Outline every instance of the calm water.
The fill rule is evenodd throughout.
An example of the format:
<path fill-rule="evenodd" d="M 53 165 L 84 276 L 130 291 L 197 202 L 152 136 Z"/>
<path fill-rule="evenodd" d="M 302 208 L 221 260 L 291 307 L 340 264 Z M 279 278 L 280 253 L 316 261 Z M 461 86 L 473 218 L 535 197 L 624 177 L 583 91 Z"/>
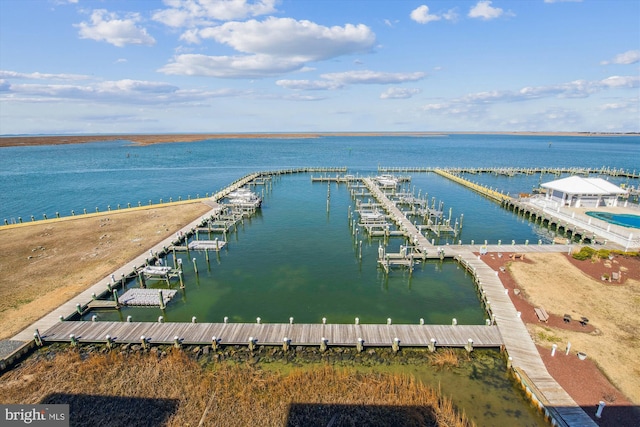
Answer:
<path fill-rule="evenodd" d="M 255 171 L 307 166 L 345 166 L 355 173 L 372 173 L 380 166 L 552 167 L 607 167 L 640 170 L 640 137 L 558 137 L 491 135 L 454 135 L 438 137 L 327 137 L 315 139 L 266 139 L 214 140 L 197 142 L 134 146 L 125 141 L 57 146 L 0 148 L 2 163 L 0 171 L 0 219 L 54 216 L 57 211 L 64 216 L 74 212 L 102 210 L 122 204 L 174 199 L 217 191 L 244 174 Z M 500 188 L 513 193 L 531 191 L 532 181 L 521 181 L 517 178 L 495 181 Z M 444 185 L 443 189 L 421 188 L 452 207 L 454 200 L 445 192 L 454 187 Z M 467 205 L 455 206 L 457 211 L 466 215 Z M 482 179 L 494 180 L 489 176 L 477 176 Z"/>
<path fill-rule="evenodd" d="M 388 317 L 395 323 L 418 323 L 421 317 L 426 323 L 451 324 L 453 316 L 462 324 L 483 324 L 485 317 L 470 276 L 454 262 L 430 262 L 417 266 L 412 275 L 406 270 L 394 270 L 388 275 L 376 267 L 378 246 L 383 240 L 363 238 L 362 260 L 348 224 L 348 207 L 353 203 L 346 187 L 332 186 L 330 213 L 326 211 L 327 184 L 311 184 L 309 174 L 282 177 L 267 195 L 259 214 L 230 235 L 228 249 L 221 251 L 219 258 L 211 252 L 208 264 L 203 251 L 179 254 L 185 270 L 186 290 L 170 303 L 165 311 L 146 308 L 124 308 L 119 312 L 103 312 L 98 314 L 99 320 L 116 320 L 131 315 L 136 320 L 156 320 L 161 313 L 167 321 L 189 321 L 193 315 L 203 322 L 220 322 L 226 316 L 232 322 L 255 322 L 257 316 L 264 322 L 288 322 L 290 317 L 301 323 L 319 323 L 324 316 L 329 323 L 352 323 L 357 316 L 362 323 L 386 323 Z M 404 239 L 390 239 L 387 251 L 397 252 Z M 164 282 L 148 282 L 149 287 L 167 288 Z M 194 257 L 198 266 L 197 277 L 192 262 Z M 167 263 L 174 265 L 171 255 Z"/>

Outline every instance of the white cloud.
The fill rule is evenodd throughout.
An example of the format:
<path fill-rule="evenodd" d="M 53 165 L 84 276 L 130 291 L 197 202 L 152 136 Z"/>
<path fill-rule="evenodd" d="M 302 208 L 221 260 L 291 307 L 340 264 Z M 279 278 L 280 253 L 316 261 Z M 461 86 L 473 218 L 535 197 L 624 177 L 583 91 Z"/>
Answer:
<path fill-rule="evenodd" d="M 269 17 L 263 21 L 251 20 L 244 22 L 229 22 L 219 26 L 206 28 L 199 31 L 199 37 L 204 38 L 209 38 L 232 47 L 238 51 L 245 53 L 256 53 L 297 58 L 302 61 L 323 60 L 347 54 L 367 51 L 371 49 L 375 42 L 375 36 L 369 27 L 361 24 L 357 25 L 347 24 L 343 27 L 339 26 L 327 27 L 305 20 L 300 21 L 290 18 L 281 18 Z"/>
<path fill-rule="evenodd" d="M 182 37 L 191 41 L 202 39 L 210 39 L 229 46 L 246 55 L 209 56 L 198 54 L 189 54 L 177 55 L 172 62 L 162 67 L 159 71 L 167 74 L 184 75 L 199 75 L 230 78 L 257 78 L 278 75 L 293 71 L 304 70 L 308 62 L 326 60 L 340 56 L 369 51 L 375 45 L 375 35 L 367 26 L 347 24 L 343 26 L 325 27 L 309 21 L 299 21 L 289 18 L 278 18 L 270 17 L 263 21 L 229 22 L 222 25 L 184 33 Z"/>
<path fill-rule="evenodd" d="M 637 98 L 623 99 L 617 102 L 607 103 L 600 106 L 600 110 L 605 111 L 623 111 L 628 110 L 633 111 L 637 113 L 640 106 L 640 99 L 636 97 Z"/>
<path fill-rule="evenodd" d="M 458 20 L 459 16 L 456 8 L 453 8 L 442 14 L 442 17 L 446 20 L 455 22 Z"/>
<path fill-rule="evenodd" d="M 119 47 L 132 44 L 139 45 L 155 45 L 155 39 L 147 33 L 146 29 L 136 25 L 141 19 L 139 14 L 135 13 L 129 14 L 123 19 L 119 18 L 116 13 L 109 12 L 104 9 L 97 9 L 92 12 L 90 19 L 91 23 L 85 22 L 75 25 L 79 30 L 79 34 L 81 38 L 99 41 L 104 41 Z"/>
<path fill-rule="evenodd" d="M 424 78 L 426 74 L 421 72 L 407 73 L 398 73 L 378 72 L 367 70 L 356 70 L 338 73 L 327 73 L 320 76 L 322 80 L 280 80 L 275 83 L 278 85 L 289 89 L 300 90 L 332 90 L 339 89 L 351 84 L 394 84 L 417 81 Z"/>
<path fill-rule="evenodd" d="M 499 90 L 472 93 L 450 101 L 428 104 L 422 107 L 425 111 L 439 112 L 443 114 L 455 115 L 476 112 L 479 107 L 485 107 L 492 104 L 518 102 L 554 97 L 561 98 L 585 98 L 602 91 L 610 89 L 640 88 L 640 76 L 612 76 L 603 80 L 593 81 L 579 80 L 555 85 L 531 87 L 525 87 L 517 91 Z"/>
<path fill-rule="evenodd" d="M 491 6 L 492 1 L 488 0 L 481 0 L 474 6 L 470 10 L 468 14 L 469 18 L 479 18 L 485 20 L 489 20 L 497 18 L 503 15 L 504 13 L 503 9 Z"/>
<path fill-rule="evenodd" d="M 298 61 L 266 55 L 228 56 L 210 56 L 199 54 L 183 54 L 175 56 L 173 61 L 160 68 L 160 72 L 171 75 L 196 75 L 223 78 L 259 78 L 271 76 L 276 76 L 301 69 L 304 63 Z"/>
<path fill-rule="evenodd" d="M 615 88 L 619 87 L 636 88 L 640 86 L 640 76 L 612 76 L 607 78 L 600 81 L 599 84 L 603 87 Z"/>
<path fill-rule="evenodd" d="M 433 14 L 429 14 L 429 7 L 426 5 L 422 5 L 411 11 L 410 15 L 411 19 L 420 24 L 425 24 L 431 22 L 440 20 L 441 18 L 440 16 Z"/>
<path fill-rule="evenodd" d="M 582 2 L 582 0 L 544 0 L 545 3 L 552 3 L 569 2 Z"/>
<path fill-rule="evenodd" d="M 127 79 L 120 80 L 96 82 L 83 85 L 71 84 L 0 84 L 3 93 L 2 102 L 32 102 L 89 101 L 96 104 L 141 105 L 190 104 L 214 98 L 222 97 L 247 95 L 249 93 L 224 89 L 213 91 L 206 91 L 185 89 L 163 82 L 146 81 Z"/>
<path fill-rule="evenodd" d="M 242 19 L 270 14 L 276 12 L 275 4 L 277 0 L 257 0 L 252 2 L 245 0 L 165 0 L 164 3 L 170 8 L 156 11 L 151 18 L 171 27 L 183 27 L 200 26 L 209 24 L 213 21 L 226 21 Z"/>
<path fill-rule="evenodd" d="M 351 71 L 336 73 L 330 73 L 322 74 L 321 78 L 345 84 L 393 84 L 423 80 L 426 76 L 424 72 L 402 73 L 377 72 L 368 70 L 354 70 L 356 71 Z"/>
<path fill-rule="evenodd" d="M 0 70 L 0 78 L 24 79 L 47 80 L 82 80 L 91 79 L 91 77 L 86 75 L 70 74 L 56 74 L 35 72 L 31 73 L 21 73 L 13 71 L 5 70 Z"/>
<path fill-rule="evenodd" d="M 412 97 L 417 94 L 421 93 L 421 90 L 416 88 L 389 88 L 381 94 L 380 97 L 382 99 L 407 99 Z"/>
<path fill-rule="evenodd" d="M 410 13 L 410 18 L 416 22 L 423 24 L 444 19 L 450 21 L 457 21 L 458 15 L 456 9 L 451 9 L 446 12 L 439 14 L 430 14 L 429 11 L 430 11 L 429 7 L 425 5 L 421 5 L 415 9 Z"/>
<path fill-rule="evenodd" d="M 310 80 L 280 80 L 276 81 L 277 85 L 288 89 L 299 90 L 332 90 L 342 88 L 343 84 L 334 81 L 322 80 L 318 80 L 314 81 Z"/>
<path fill-rule="evenodd" d="M 628 65 L 636 63 L 640 61 L 640 50 L 631 50 L 617 55 L 611 60 L 601 61 L 601 65 L 615 64 L 619 64 Z"/>

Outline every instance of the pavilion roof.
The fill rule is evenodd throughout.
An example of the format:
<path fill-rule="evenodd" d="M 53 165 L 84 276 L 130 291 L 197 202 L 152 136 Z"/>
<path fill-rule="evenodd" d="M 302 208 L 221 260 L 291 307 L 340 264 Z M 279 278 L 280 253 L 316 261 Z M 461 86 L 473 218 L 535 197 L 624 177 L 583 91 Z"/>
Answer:
<path fill-rule="evenodd" d="M 601 178 L 585 178 L 577 176 L 572 176 L 541 184 L 542 187 L 569 194 L 588 194 L 603 195 L 622 194 L 627 192 L 618 186 L 611 183 Z"/>

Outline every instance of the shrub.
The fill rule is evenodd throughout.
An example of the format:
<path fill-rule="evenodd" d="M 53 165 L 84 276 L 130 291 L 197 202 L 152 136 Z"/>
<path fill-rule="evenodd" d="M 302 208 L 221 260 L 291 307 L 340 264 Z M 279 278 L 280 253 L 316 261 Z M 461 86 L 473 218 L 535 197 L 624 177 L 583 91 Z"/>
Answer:
<path fill-rule="evenodd" d="M 573 258 L 581 261 L 592 258 L 596 252 L 593 248 L 587 246 L 583 246 L 578 252 L 572 254 Z"/>

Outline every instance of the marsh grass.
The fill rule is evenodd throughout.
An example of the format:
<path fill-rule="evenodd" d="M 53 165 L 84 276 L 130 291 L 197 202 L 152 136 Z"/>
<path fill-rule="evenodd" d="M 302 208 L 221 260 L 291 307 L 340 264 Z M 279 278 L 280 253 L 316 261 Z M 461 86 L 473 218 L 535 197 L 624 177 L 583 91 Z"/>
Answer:
<path fill-rule="evenodd" d="M 434 353 L 433 354 L 430 359 L 431 360 L 431 364 L 439 369 L 450 369 L 459 367 L 460 363 L 460 357 L 459 352 L 452 349 L 441 349 Z"/>
<path fill-rule="evenodd" d="M 357 372 L 353 369 L 339 369 L 328 365 L 290 370 L 288 374 L 263 370 L 247 364 L 220 363 L 203 367 L 180 350 L 169 351 L 164 357 L 159 353 L 143 353 L 97 352 L 88 354 L 69 349 L 58 353 L 46 353 L 29 359 L 15 369 L 4 374 L 0 382 L 0 401 L 4 403 L 70 403 L 71 425 L 80 425 L 89 422 L 95 425 L 120 425 L 125 416 L 139 424 L 178 426 L 192 425 L 241 426 L 328 425 L 333 418 L 334 425 L 360 425 L 467 426 L 473 425 L 464 414 L 460 414 L 449 399 L 410 376 L 399 374 Z M 162 407 L 166 413 L 160 419 L 151 417 Z"/>

